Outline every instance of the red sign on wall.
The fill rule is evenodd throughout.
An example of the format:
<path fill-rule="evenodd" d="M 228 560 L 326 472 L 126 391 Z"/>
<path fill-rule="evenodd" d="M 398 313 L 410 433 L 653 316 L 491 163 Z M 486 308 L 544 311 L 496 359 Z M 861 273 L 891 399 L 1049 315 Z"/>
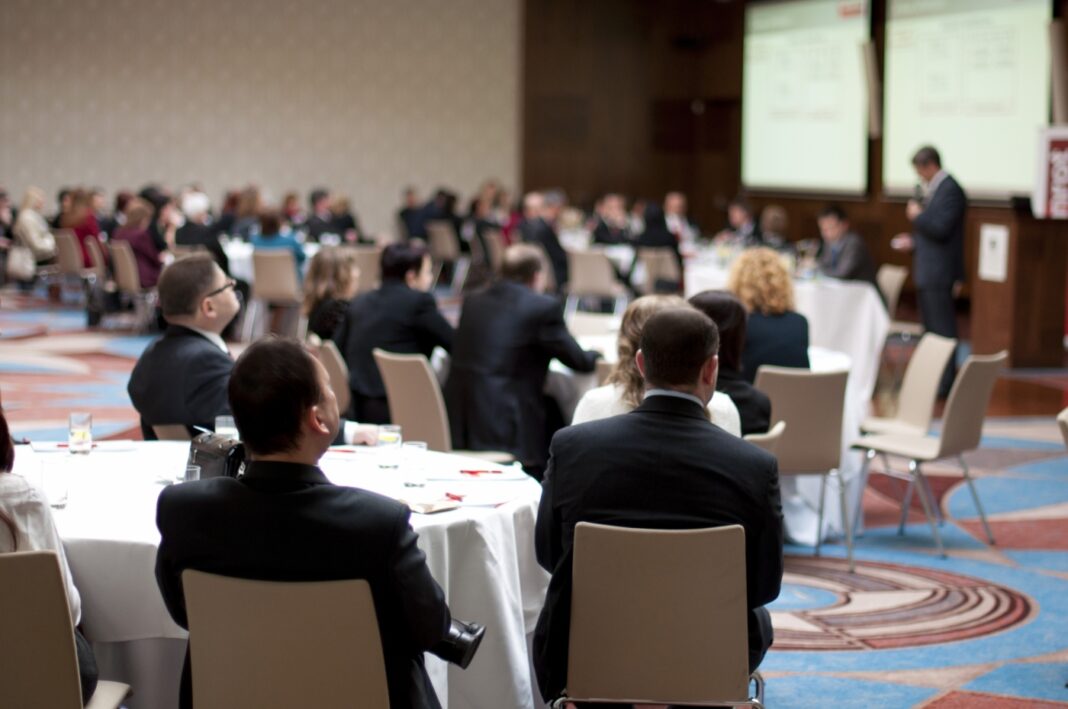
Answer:
<path fill-rule="evenodd" d="M 1061 127 L 1047 129 L 1040 137 L 1038 178 L 1032 198 L 1032 207 L 1035 218 L 1056 219 L 1068 219 L 1068 129 Z"/>

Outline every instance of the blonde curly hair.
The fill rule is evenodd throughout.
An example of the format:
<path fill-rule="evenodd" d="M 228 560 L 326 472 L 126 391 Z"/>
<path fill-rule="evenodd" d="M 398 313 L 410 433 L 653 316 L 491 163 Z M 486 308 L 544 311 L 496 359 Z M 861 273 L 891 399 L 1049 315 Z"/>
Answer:
<path fill-rule="evenodd" d="M 645 385 L 644 380 L 635 362 L 635 356 L 639 348 L 643 325 L 655 314 L 668 308 L 691 307 L 683 298 L 673 295 L 650 295 L 638 298 L 629 305 L 624 313 L 617 341 L 618 361 L 604 383 L 613 385 L 618 384 L 623 388 L 623 401 L 631 408 L 635 408 L 641 403 Z"/>
<path fill-rule="evenodd" d="M 736 295 L 749 312 L 759 312 L 765 315 L 775 315 L 794 310 L 795 305 L 792 278 L 778 253 L 772 249 L 761 247 L 745 250 L 739 255 L 731 267 L 728 279 L 728 289 Z"/>

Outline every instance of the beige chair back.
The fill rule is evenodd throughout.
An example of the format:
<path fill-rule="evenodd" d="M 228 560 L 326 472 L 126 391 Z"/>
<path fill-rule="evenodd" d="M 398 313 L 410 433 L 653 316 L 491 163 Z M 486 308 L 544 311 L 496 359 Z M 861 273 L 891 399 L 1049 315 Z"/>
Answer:
<path fill-rule="evenodd" d="M 0 605 L 0 706 L 15 708 L 81 709 L 82 705 L 80 682 L 71 616 L 57 556 L 52 550 L 0 554 L 0 587 L 3 601 Z M 91 709 L 116 709 L 129 692 L 129 686 L 115 682 L 101 681 L 87 706 Z"/>
<path fill-rule="evenodd" d="M 84 264 L 77 238 L 71 229 L 54 229 L 53 233 L 55 241 L 57 263 L 60 273 L 80 276 L 83 270 Z"/>
<path fill-rule="evenodd" d="M 85 245 L 90 259 L 92 272 L 101 283 L 107 280 L 107 266 L 102 248 L 100 242 L 96 239 L 87 239 Z"/>
<path fill-rule="evenodd" d="M 524 242 L 533 247 L 538 251 L 541 263 L 541 273 L 543 274 L 545 283 L 545 291 L 548 293 L 553 293 L 557 291 L 558 285 L 556 282 L 555 273 L 552 262 L 545 247 L 541 244 L 536 242 Z"/>
<path fill-rule="evenodd" d="M 977 448 L 981 440 L 983 422 L 995 382 L 1008 359 L 1008 351 L 1003 351 L 992 355 L 970 355 L 958 373 L 951 390 L 944 412 L 940 438 L 939 457 L 955 455 Z"/>
<path fill-rule="evenodd" d="M 143 291 L 137 266 L 136 259 L 132 246 L 128 242 L 120 240 L 111 240 L 108 244 L 115 276 L 116 285 L 121 292 L 133 295 L 139 295 Z"/>
<path fill-rule="evenodd" d="M 359 282 L 357 292 L 362 293 L 376 289 L 380 285 L 381 277 L 381 258 L 382 248 L 377 246 L 360 245 L 362 246 L 349 246 L 345 247 L 354 257 L 360 272 Z"/>
<path fill-rule="evenodd" d="M 614 297 L 622 293 L 622 287 L 617 280 L 611 262 L 606 254 L 602 250 L 593 249 L 584 251 L 571 251 L 567 253 L 569 264 L 569 275 L 568 292 L 573 295 Z"/>
<path fill-rule="evenodd" d="M 482 240 L 486 251 L 484 255 L 487 265 L 492 269 L 493 273 L 500 273 L 505 248 L 504 245 L 504 239 L 500 230 L 496 229 L 484 229 L 482 236 Z"/>
<path fill-rule="evenodd" d="M 670 248 L 662 247 L 660 248 L 642 248 L 638 250 L 638 260 L 643 265 L 645 276 L 644 291 L 648 293 L 654 292 L 657 281 L 665 281 L 681 284 L 682 277 L 674 250 Z"/>
<path fill-rule="evenodd" d="M 784 421 L 786 425 L 777 447 L 780 474 L 806 474 L 825 473 L 838 468 L 842 450 L 843 418 L 848 371 L 823 372 L 763 365 L 758 370 L 754 386 L 770 397 L 773 420 Z"/>
<path fill-rule="evenodd" d="M 778 445 L 786 428 L 786 423 L 780 420 L 765 433 L 755 434 L 749 434 L 744 436 L 744 440 L 764 450 L 774 456 L 777 456 Z"/>
<path fill-rule="evenodd" d="M 569 698 L 604 699 L 623 702 L 690 703 L 714 704 L 718 701 L 746 701 L 748 684 L 745 533 L 738 525 L 710 529 L 680 530 L 629 529 L 581 522 L 575 529 L 567 689 Z"/>
<path fill-rule="evenodd" d="M 165 441 L 187 441 L 191 440 L 191 436 L 186 426 L 181 424 L 163 424 L 159 425 L 153 425 L 152 429 L 158 440 Z"/>
<path fill-rule="evenodd" d="M 615 365 L 602 359 L 598 359 L 595 365 L 595 374 L 598 387 L 604 385 L 607 379 L 615 368 Z"/>
<path fill-rule="evenodd" d="M 574 337 L 591 336 L 601 336 L 618 333 L 621 325 L 621 319 L 614 314 L 596 313 L 577 311 L 569 315 L 567 322 L 567 328 Z"/>
<path fill-rule="evenodd" d="M 425 441 L 430 451 L 452 452 L 451 434 L 443 397 L 437 380 L 426 358 L 420 354 L 394 354 L 375 348 L 373 353 L 386 390 L 392 423 L 401 425 L 404 440 Z"/>
<path fill-rule="evenodd" d="M 253 249 L 253 298 L 276 304 L 298 304 L 302 302 L 302 295 L 296 272 L 295 258 L 289 249 Z"/>
<path fill-rule="evenodd" d="M 894 318 L 902 289 L 909 273 L 909 269 L 902 266 L 884 263 L 879 268 L 876 275 L 877 284 L 885 299 L 889 316 Z"/>
<path fill-rule="evenodd" d="M 433 261 L 439 263 L 456 261 L 460 256 L 460 247 L 458 238 L 453 227 L 448 221 L 428 221 L 425 226 L 428 240 L 428 250 Z"/>
<path fill-rule="evenodd" d="M 914 426 L 923 431 L 929 428 L 941 378 L 949 359 L 953 356 L 957 340 L 928 332 L 923 335 L 910 360 L 903 377 L 895 420 Z"/>
<path fill-rule="evenodd" d="M 346 363 L 333 340 L 327 340 L 319 346 L 318 352 L 320 360 L 329 375 L 329 380 L 337 400 L 339 411 L 344 415 L 349 409 L 351 402 L 351 392 L 348 367 Z"/>
<path fill-rule="evenodd" d="M 362 579 L 310 582 L 273 582 L 224 577 L 189 569 L 182 574 L 189 623 L 194 705 L 200 709 L 254 709 L 292 707 L 389 709 L 389 704 L 381 640 L 369 584 Z"/>
<path fill-rule="evenodd" d="M 1057 417 L 1057 421 L 1066 446 L 1068 448 L 1068 407 L 1060 412 Z"/>

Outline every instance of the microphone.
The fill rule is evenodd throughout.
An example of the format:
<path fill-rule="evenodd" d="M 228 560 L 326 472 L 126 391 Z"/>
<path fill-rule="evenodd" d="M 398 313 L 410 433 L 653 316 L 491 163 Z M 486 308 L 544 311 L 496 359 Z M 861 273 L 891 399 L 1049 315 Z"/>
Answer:
<path fill-rule="evenodd" d="M 924 200 L 924 191 L 922 185 L 917 183 L 914 187 L 913 194 L 913 198 L 917 203 L 923 204 Z"/>

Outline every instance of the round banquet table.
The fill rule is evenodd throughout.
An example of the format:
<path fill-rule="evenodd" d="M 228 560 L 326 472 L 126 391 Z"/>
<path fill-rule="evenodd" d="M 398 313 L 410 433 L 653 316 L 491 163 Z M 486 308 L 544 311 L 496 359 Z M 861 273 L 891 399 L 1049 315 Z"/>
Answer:
<path fill-rule="evenodd" d="M 506 467 L 493 474 L 467 475 L 459 471 L 493 468 L 480 460 L 436 452 L 392 454 L 398 469 L 379 469 L 383 449 L 344 447 L 330 450 L 320 464 L 333 483 L 369 489 L 417 505 L 446 502 L 446 493 L 464 497 L 457 508 L 431 514 L 413 514 L 411 519 L 432 574 L 444 590 L 454 617 L 484 623 L 488 628 L 480 650 L 466 671 L 427 655 L 427 668 L 444 708 L 542 707 L 531 672 L 529 643 L 544 597 L 549 575 L 537 565 L 534 550 L 534 527 L 541 486 L 517 468 Z M 88 457 L 18 446 L 15 471 L 48 490 L 57 476 L 68 480 L 69 503 L 53 512 L 82 601 L 82 624 L 97 653 L 102 678 L 129 682 L 135 691 L 128 707 L 160 709 L 177 707 L 177 688 L 188 635 L 170 619 L 157 587 L 153 570 L 160 536 L 155 526 L 156 499 L 163 485 L 156 478 L 184 470 L 188 442 L 101 442 Z"/>

